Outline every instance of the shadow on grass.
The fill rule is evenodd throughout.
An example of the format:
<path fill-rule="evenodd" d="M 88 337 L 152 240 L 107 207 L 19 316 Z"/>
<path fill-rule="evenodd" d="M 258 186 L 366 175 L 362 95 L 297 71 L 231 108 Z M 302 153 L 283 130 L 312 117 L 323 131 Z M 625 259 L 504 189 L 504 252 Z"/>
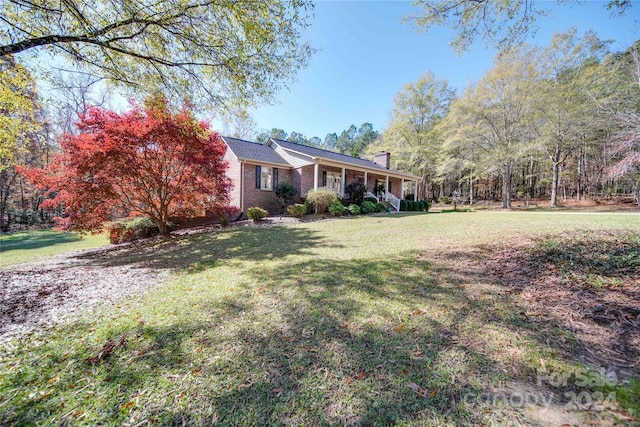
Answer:
<path fill-rule="evenodd" d="M 73 242 L 82 240 L 82 236 L 74 233 L 65 233 L 49 230 L 41 231 L 19 232 L 0 235 L 0 254 L 15 250 L 24 250 L 35 249 Z"/>
<path fill-rule="evenodd" d="M 492 415 L 468 406 L 487 386 L 505 378 L 504 366 L 487 351 L 464 340 L 465 330 L 485 321 L 486 312 L 496 308 L 496 302 L 487 298 L 469 298 L 459 281 L 476 280 L 475 275 L 434 264 L 415 253 L 401 254 L 392 259 L 286 261 L 287 254 L 301 251 L 299 242 L 311 243 L 310 236 L 295 229 L 282 229 L 286 237 L 299 240 L 265 253 L 282 261 L 267 267 L 244 271 L 252 280 L 235 294 L 202 298 L 203 288 L 197 300 L 165 301 L 165 306 L 156 308 L 165 314 L 145 315 L 100 326 L 103 336 L 112 338 L 127 332 L 128 344 L 96 367 L 80 362 L 98 350 L 104 339 L 64 341 L 96 326 L 80 322 L 58 331 L 57 336 L 24 353 L 0 380 L 10 409 L 0 416 L 0 424 L 27 424 L 37 421 L 64 423 L 114 424 L 148 422 L 162 425 L 189 424 L 252 425 L 389 425 L 400 423 L 437 425 L 486 423 Z M 219 236 L 202 237 L 197 246 L 185 248 L 190 259 L 195 256 L 200 264 L 211 261 L 194 254 L 196 247 L 216 254 L 239 253 L 251 258 L 261 252 L 246 248 L 235 253 Z M 253 230 L 237 231 L 251 239 Z M 77 391 L 82 384 L 92 387 Z"/>
<path fill-rule="evenodd" d="M 156 269 L 186 269 L 192 273 L 202 271 L 226 260 L 274 260 L 309 253 L 309 249 L 317 245 L 328 245 L 319 234 L 302 227 L 275 227 L 243 227 L 191 236 L 162 238 L 137 242 L 127 245 L 117 246 L 107 251 L 103 250 L 89 252 L 78 257 L 94 264 L 112 266 L 133 264 Z"/>
<path fill-rule="evenodd" d="M 128 253 L 95 262 L 139 262 L 163 268 L 186 268 L 192 278 L 227 259 L 266 259 L 274 261 L 239 272 L 249 278 L 232 293 L 210 293 L 204 284 L 195 293 L 163 298 L 154 311 L 127 312 L 127 320 L 111 314 L 94 322 L 78 322 L 51 333 L 47 339 L 8 358 L 0 383 L 0 425 L 36 423 L 84 424 L 249 425 L 422 425 L 527 424 L 522 407 L 478 408 L 478 396 L 507 382 L 531 383 L 535 373 L 531 357 L 548 345 L 539 330 L 551 331 L 555 325 L 549 320 L 528 318 L 512 295 L 504 292 L 502 282 L 487 274 L 481 261 L 487 252 L 444 254 L 439 259 L 416 253 L 402 253 L 394 257 L 340 260 L 306 257 L 302 261 L 290 255 L 307 253 L 311 246 L 323 243 L 321 237 L 307 230 L 294 228 L 246 229 L 194 237 L 165 246 L 163 241 L 146 252 Z M 106 338 L 113 338 L 127 332 L 129 343 L 97 366 L 89 366 L 81 361 L 98 351 Z M 87 335 L 96 327 L 100 336 Z"/>

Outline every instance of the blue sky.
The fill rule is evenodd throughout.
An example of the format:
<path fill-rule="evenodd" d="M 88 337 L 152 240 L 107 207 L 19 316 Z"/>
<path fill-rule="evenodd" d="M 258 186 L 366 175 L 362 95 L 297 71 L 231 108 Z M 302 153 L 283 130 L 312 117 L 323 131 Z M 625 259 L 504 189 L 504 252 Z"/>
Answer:
<path fill-rule="evenodd" d="M 312 59 L 308 68 L 300 71 L 296 82 L 287 90 L 280 92 L 277 105 L 259 108 L 252 113 L 259 129 L 281 128 L 288 132 L 297 131 L 308 137 L 317 136 L 323 139 L 328 132 L 339 133 L 353 124 L 372 123 L 375 129 L 382 131 L 387 125 L 393 105 L 394 95 L 430 69 L 438 79 L 446 79 L 450 85 L 460 91 L 469 84 L 480 79 L 486 70 L 490 69 L 496 51 L 485 47 L 483 42 L 477 43 L 467 52 L 458 57 L 449 45 L 453 37 L 447 28 L 435 28 L 425 34 L 402 22 L 403 17 L 416 12 L 410 1 L 317 1 L 315 9 L 315 16 L 305 36 L 319 50 Z M 622 17 L 612 17 L 604 7 L 605 1 L 589 1 L 560 5 L 550 1 L 540 3 L 552 10 L 550 18 L 540 18 L 538 22 L 540 28 L 534 39 L 529 39 L 532 44 L 547 45 L 554 33 L 567 31 L 573 25 L 580 35 L 591 28 L 600 38 L 613 40 L 612 50 L 623 50 L 640 37 L 640 4 L 636 4 Z"/>

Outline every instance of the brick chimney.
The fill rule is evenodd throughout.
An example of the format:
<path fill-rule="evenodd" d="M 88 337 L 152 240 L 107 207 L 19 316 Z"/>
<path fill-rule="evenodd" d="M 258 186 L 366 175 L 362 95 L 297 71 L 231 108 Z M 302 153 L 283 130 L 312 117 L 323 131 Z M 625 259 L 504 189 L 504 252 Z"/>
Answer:
<path fill-rule="evenodd" d="M 390 167 L 390 153 L 385 151 L 380 151 L 382 152 L 377 153 L 374 158 L 374 162 L 378 164 L 387 169 L 391 168 Z"/>

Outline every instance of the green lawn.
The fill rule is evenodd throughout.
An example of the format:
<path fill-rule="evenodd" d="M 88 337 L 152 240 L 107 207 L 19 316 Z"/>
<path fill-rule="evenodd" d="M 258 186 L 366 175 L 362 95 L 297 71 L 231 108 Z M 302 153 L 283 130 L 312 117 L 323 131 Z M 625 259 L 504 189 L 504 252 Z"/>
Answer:
<path fill-rule="evenodd" d="M 82 235 L 75 233 L 67 233 L 51 230 L 38 230 L 36 231 L 24 231 L 4 234 L 0 234 L 0 267 L 9 265 L 42 260 L 49 257 L 63 253 L 101 246 L 105 245 L 109 243 L 108 239 L 105 234 L 93 235 Z"/>
<path fill-rule="evenodd" d="M 536 414 L 521 405 L 481 406 L 478 396 L 495 389 L 538 390 L 535 377 L 542 365 L 551 373 L 571 373 L 585 368 L 555 342 L 581 344 L 571 331 L 544 324 L 525 315 L 516 294 L 482 271 L 484 257 L 498 245 L 527 236 L 555 235 L 565 231 L 620 230 L 637 240 L 640 215 L 518 212 L 475 212 L 438 214 L 397 214 L 323 221 L 288 227 L 242 227 L 157 243 L 152 251 L 133 250 L 95 261 L 111 265 L 139 262 L 173 272 L 171 282 L 147 295 L 104 308 L 95 315 L 8 343 L 0 356 L 0 425 L 293 425 L 535 425 Z M 84 360 L 125 333 L 127 342 L 99 363 L 91 364 Z M 639 396 L 625 387 L 629 402 Z M 588 393 L 609 391 L 599 385 Z M 79 241 L 59 244 L 69 249 Z M 638 252 L 626 262 L 638 262 Z"/>

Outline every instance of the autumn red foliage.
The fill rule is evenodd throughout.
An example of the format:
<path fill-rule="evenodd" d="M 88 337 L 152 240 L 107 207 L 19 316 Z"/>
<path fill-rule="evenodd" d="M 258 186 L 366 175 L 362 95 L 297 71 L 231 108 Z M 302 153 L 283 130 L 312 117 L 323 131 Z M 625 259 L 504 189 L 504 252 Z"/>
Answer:
<path fill-rule="evenodd" d="M 49 198 L 43 203 L 42 209 L 63 205 L 64 215 L 58 219 L 58 225 L 67 230 L 93 232 L 102 230 L 104 223 L 117 217 L 149 216 L 158 226 L 161 233 L 166 232 L 169 217 L 191 218 L 202 212 L 221 212 L 227 208 L 230 182 L 225 173 L 227 166 L 222 159 L 226 147 L 217 133 L 210 131 L 207 124 L 196 120 L 191 109 L 184 105 L 179 113 L 171 112 L 165 99 L 156 98 L 146 102 L 143 106 L 133 105 L 131 111 L 119 113 L 99 108 L 89 108 L 78 123 L 79 135 L 65 134 L 60 140 L 61 152 L 47 168 L 21 171 L 32 183 L 47 191 Z"/>

